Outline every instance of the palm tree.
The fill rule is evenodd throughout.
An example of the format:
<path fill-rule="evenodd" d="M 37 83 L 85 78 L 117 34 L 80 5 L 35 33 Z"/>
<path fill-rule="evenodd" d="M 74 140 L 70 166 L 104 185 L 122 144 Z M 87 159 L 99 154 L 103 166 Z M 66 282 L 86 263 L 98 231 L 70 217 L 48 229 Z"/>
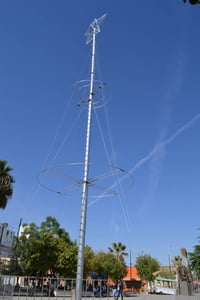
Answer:
<path fill-rule="evenodd" d="M 174 257 L 173 262 L 173 264 L 177 267 L 185 265 L 184 264 L 183 260 L 181 256 L 178 255 Z"/>
<path fill-rule="evenodd" d="M 178 270 L 184 267 L 185 265 L 182 257 L 178 255 L 173 257 L 175 258 L 172 260 L 173 265 L 176 267 L 177 271 Z"/>
<path fill-rule="evenodd" d="M 187 274 L 186 274 L 187 272 L 183 258 L 180 256 L 178 255 L 174 257 L 173 262 L 174 266 L 176 267 L 177 273 L 178 276 L 180 280 L 184 280 L 185 282 L 186 278 Z"/>
<path fill-rule="evenodd" d="M 8 166 L 7 165 L 8 161 L 2 160 L 0 160 L 0 209 L 5 209 L 7 205 L 8 201 L 8 199 L 12 196 L 13 192 L 12 182 L 13 184 L 15 181 L 13 177 L 9 174 L 13 169 L 12 167 Z"/>
<path fill-rule="evenodd" d="M 112 247 L 108 247 L 109 251 L 112 253 L 114 253 L 119 260 L 124 261 L 124 257 L 129 255 L 128 254 L 127 252 L 123 252 L 126 250 L 126 246 L 124 245 L 120 242 L 117 243 L 112 243 Z"/>

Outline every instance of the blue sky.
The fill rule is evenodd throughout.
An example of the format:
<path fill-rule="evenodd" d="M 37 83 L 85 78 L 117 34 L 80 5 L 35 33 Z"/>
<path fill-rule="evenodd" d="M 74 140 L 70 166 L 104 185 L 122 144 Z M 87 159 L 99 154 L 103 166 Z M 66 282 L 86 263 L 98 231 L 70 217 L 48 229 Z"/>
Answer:
<path fill-rule="evenodd" d="M 14 169 L 12 174 L 15 178 L 14 194 L 6 209 L 0 212 L 1 223 L 7 222 L 10 228 L 17 232 L 20 217 L 24 223 L 34 222 L 39 225 L 49 215 L 54 216 L 69 233 L 73 241 L 79 238 L 79 229 L 81 194 L 80 187 L 69 192 L 69 187 L 82 179 L 86 132 L 87 104 L 76 105 L 87 98 L 87 88 L 75 89 L 74 84 L 81 80 L 88 80 L 90 75 L 91 44 L 86 45 L 85 33 L 93 19 L 107 13 L 107 17 L 101 27 L 101 31 L 97 36 L 95 68 L 95 80 L 106 83 L 104 88 L 97 91 L 95 99 L 106 104 L 93 110 L 90 161 L 96 163 L 90 167 L 90 179 L 109 171 L 109 164 L 127 170 L 120 176 L 113 176 L 102 182 L 95 181 L 95 189 L 89 188 L 86 242 L 96 251 L 102 250 L 106 251 L 112 243 L 120 241 L 127 245 L 127 251 L 131 253 L 133 264 L 137 255 L 146 253 L 158 259 L 161 264 L 167 265 L 169 256 L 180 255 L 180 248 L 184 247 L 190 252 L 198 241 L 199 229 L 200 191 L 199 179 L 200 173 L 200 143 L 199 139 L 200 127 L 199 74 L 200 66 L 199 51 L 200 6 L 185 4 L 180 0 L 109 1 L 105 0 L 73 0 L 13 1 L 0 2 L 0 86 L 1 116 L 0 121 L 1 143 L 1 159 L 6 159 Z M 113 196 L 104 193 L 102 186 L 109 187 L 118 193 Z"/>

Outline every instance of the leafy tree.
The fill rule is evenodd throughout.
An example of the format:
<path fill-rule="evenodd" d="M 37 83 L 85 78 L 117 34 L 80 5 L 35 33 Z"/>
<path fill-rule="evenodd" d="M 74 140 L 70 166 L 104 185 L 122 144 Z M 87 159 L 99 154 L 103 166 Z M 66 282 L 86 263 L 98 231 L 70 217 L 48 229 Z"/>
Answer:
<path fill-rule="evenodd" d="M 5 209 L 7 205 L 9 198 L 12 196 L 13 192 L 13 188 L 12 184 L 14 183 L 14 179 L 13 176 L 10 175 L 10 172 L 14 169 L 10 166 L 6 166 L 8 162 L 4 160 L 0 160 L 0 209 Z"/>
<path fill-rule="evenodd" d="M 63 277 L 72 277 L 72 278 L 76 276 L 76 272 L 77 260 L 78 249 L 76 243 L 69 244 L 65 244 L 67 243 L 61 239 L 60 238 L 57 242 L 56 253 L 55 252 L 56 258 L 56 262 L 54 268 L 56 273 Z"/>
<path fill-rule="evenodd" d="M 198 244 L 194 246 L 194 252 L 192 252 L 188 253 L 188 256 L 191 264 L 191 268 L 194 272 L 196 277 L 198 278 L 196 279 L 200 279 L 200 245 Z M 200 234 L 198 237 L 198 242 L 200 242 Z M 200 228 L 197 229 L 200 230 Z"/>
<path fill-rule="evenodd" d="M 154 273 L 160 270 L 160 265 L 157 259 L 153 258 L 149 255 L 147 254 L 143 254 L 145 255 L 141 255 L 136 258 L 136 262 L 135 267 L 136 265 L 138 275 L 140 276 L 141 280 L 145 280 L 149 282 L 151 287 L 151 283 L 155 280 L 156 275 L 155 277 Z"/>
<path fill-rule="evenodd" d="M 126 245 L 123 245 L 121 242 L 115 243 L 116 242 L 112 243 L 112 247 L 108 247 L 108 249 L 111 253 L 115 254 L 118 259 L 122 261 L 124 261 L 125 256 L 128 256 L 128 254 L 129 253 L 125 252 L 126 248 Z"/>
<path fill-rule="evenodd" d="M 33 276 L 46 276 L 49 272 L 53 275 L 58 274 L 63 277 L 72 276 L 75 274 L 77 261 L 77 244 L 71 241 L 69 235 L 59 224 L 55 218 L 48 216 L 45 222 L 42 222 L 40 226 L 36 226 L 34 222 L 28 225 L 24 224 L 24 231 L 20 238 L 19 238 L 15 247 L 19 265 L 25 275 Z"/>
<path fill-rule="evenodd" d="M 196 245 L 195 247 L 194 245 L 194 252 L 191 252 L 187 255 L 189 255 L 190 262 L 191 264 L 191 268 L 194 273 L 194 277 L 195 276 L 197 280 L 200 280 L 200 245 Z"/>
<path fill-rule="evenodd" d="M 91 264 L 92 266 L 92 270 L 100 277 L 106 276 L 104 277 L 106 278 L 110 278 L 114 281 L 124 278 L 127 272 L 127 268 L 124 262 L 125 261 L 121 261 L 112 253 L 106 253 L 102 251 L 99 251 L 94 257 Z"/>
<path fill-rule="evenodd" d="M 83 276 L 85 279 L 88 275 L 91 270 L 92 272 L 92 259 L 94 258 L 95 254 L 91 247 L 87 245 L 85 246 L 84 257 L 84 267 Z"/>

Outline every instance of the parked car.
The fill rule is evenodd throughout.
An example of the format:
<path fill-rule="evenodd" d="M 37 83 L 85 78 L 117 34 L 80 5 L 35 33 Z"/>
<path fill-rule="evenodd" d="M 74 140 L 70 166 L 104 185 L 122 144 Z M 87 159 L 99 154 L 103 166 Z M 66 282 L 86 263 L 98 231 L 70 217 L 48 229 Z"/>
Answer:
<path fill-rule="evenodd" d="M 138 296 L 138 293 L 136 291 L 132 291 L 128 290 L 130 291 L 125 291 L 124 293 L 125 297 L 134 297 Z"/>

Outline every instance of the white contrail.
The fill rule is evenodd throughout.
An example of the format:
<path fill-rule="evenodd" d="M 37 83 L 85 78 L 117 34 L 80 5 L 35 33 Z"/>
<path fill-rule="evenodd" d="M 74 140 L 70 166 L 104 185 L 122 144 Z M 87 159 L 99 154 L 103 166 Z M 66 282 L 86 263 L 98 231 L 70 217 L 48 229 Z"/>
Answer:
<path fill-rule="evenodd" d="M 191 127 L 200 119 L 200 113 L 198 113 L 189 121 L 183 125 L 183 126 L 176 130 L 174 134 L 173 134 L 167 139 L 162 142 L 156 144 L 154 147 L 147 155 L 137 162 L 133 168 L 131 168 L 126 175 L 122 176 L 120 180 L 119 178 L 116 182 L 109 187 L 110 188 L 112 188 L 119 184 L 122 181 L 128 176 L 128 173 L 130 174 L 134 172 L 142 166 L 151 159 L 154 155 L 163 150 L 164 147 L 172 143 L 178 136 Z M 90 202 L 88 206 L 91 206 L 97 202 L 101 197 L 99 197 Z M 104 195 L 104 193 L 102 193 L 102 198 Z"/>
<path fill-rule="evenodd" d="M 172 141 L 173 143 L 173 140 L 183 132 L 191 127 L 197 122 L 200 117 L 200 113 L 199 113 L 197 114 L 193 117 L 193 118 L 180 128 L 169 138 L 165 141 L 165 145 L 167 145 L 171 143 Z"/>
<path fill-rule="evenodd" d="M 155 145 L 153 149 L 143 158 L 137 162 L 133 168 L 129 170 L 129 173 L 133 173 L 135 171 L 140 167 L 143 165 L 152 158 L 153 154 L 154 155 L 164 147 L 170 144 L 182 133 L 191 127 L 198 121 L 200 117 L 200 113 L 198 113 L 189 121 L 181 127 L 174 132 L 176 133 L 173 134 L 167 139 Z"/>

